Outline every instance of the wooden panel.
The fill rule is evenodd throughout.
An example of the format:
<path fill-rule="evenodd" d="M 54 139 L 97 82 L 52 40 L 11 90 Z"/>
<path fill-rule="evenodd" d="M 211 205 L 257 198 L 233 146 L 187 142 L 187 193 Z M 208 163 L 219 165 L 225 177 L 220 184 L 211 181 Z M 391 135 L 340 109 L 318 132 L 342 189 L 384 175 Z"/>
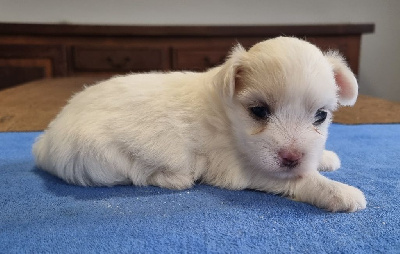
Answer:
<path fill-rule="evenodd" d="M 53 76 L 53 72 L 51 59 L 45 59 L 33 58 L 31 59 L 0 59 L 0 66 L 4 67 L 7 66 L 18 68 L 39 68 L 43 70 L 43 76 L 46 77 L 51 77 Z"/>
<path fill-rule="evenodd" d="M 324 51 L 337 50 L 344 56 L 353 72 L 357 75 L 358 74 L 359 60 L 360 48 L 360 44 L 361 36 L 351 36 L 341 37 L 309 37 L 305 39 L 310 42 L 318 46 Z"/>
<path fill-rule="evenodd" d="M 65 46 L 59 45 L 6 45 L 8 44 L 2 45 L 0 43 L 0 59 L 49 59 L 51 62 L 51 66 L 54 76 L 65 76 L 67 72 L 66 64 L 66 55 Z"/>
<path fill-rule="evenodd" d="M 178 49 L 174 50 L 173 55 L 173 68 L 177 70 L 195 70 L 199 71 L 222 64 L 225 60 L 228 53 L 229 53 L 230 48 L 222 49 L 204 49 L 196 48 L 194 49 Z"/>
<path fill-rule="evenodd" d="M 87 71 L 116 72 L 139 71 L 162 70 L 166 68 L 163 63 L 167 61 L 165 58 L 165 54 L 162 49 L 146 48 L 130 48 L 96 47 L 83 47 L 77 46 L 73 48 L 73 69 L 76 71 Z"/>
<path fill-rule="evenodd" d="M 44 59 L 33 58 L 29 59 L 17 59 L 9 58 L 7 59 L 0 59 L 0 89 L 9 87 L 34 80 L 53 77 L 54 75 L 52 60 L 44 58 Z"/>
<path fill-rule="evenodd" d="M 14 65 L 7 63 L 5 63 L 0 60 L 0 89 L 2 89 L 13 86 L 30 81 L 38 79 L 46 78 L 47 77 L 52 77 L 47 75 L 48 69 L 44 66 L 34 64 L 32 65 L 26 64 L 28 65 Z"/>

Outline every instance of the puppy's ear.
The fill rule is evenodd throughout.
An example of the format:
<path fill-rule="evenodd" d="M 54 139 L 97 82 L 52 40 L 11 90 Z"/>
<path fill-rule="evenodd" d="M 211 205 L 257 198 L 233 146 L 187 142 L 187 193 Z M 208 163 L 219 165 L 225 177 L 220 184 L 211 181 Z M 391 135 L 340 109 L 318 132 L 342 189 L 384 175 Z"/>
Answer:
<path fill-rule="evenodd" d="M 338 99 L 340 104 L 344 106 L 352 106 L 355 104 L 358 94 L 358 84 L 355 76 L 348 66 L 344 59 L 337 51 L 331 51 L 325 54 L 325 55 L 328 60 L 332 66 L 336 83 L 338 87 Z"/>
<path fill-rule="evenodd" d="M 243 71 L 243 67 L 246 54 L 246 50 L 238 43 L 232 50 L 226 62 L 222 66 L 222 68 L 218 74 L 221 92 L 224 97 L 231 98 L 233 97 L 235 92 L 240 84 L 238 82 L 240 75 Z"/>

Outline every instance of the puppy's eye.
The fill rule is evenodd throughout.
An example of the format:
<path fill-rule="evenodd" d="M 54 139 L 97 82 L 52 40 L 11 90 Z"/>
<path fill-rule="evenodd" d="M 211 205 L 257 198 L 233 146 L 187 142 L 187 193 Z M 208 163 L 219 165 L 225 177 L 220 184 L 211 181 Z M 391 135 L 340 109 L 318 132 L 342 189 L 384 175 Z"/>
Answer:
<path fill-rule="evenodd" d="M 315 117 L 315 122 L 312 124 L 316 126 L 321 124 L 326 120 L 327 116 L 327 111 L 323 110 L 324 109 L 320 109 L 316 112 Z"/>
<path fill-rule="evenodd" d="M 271 113 L 270 112 L 269 108 L 266 106 L 256 106 L 254 107 L 250 107 L 249 109 L 252 115 L 257 119 L 264 120 L 268 118 Z"/>

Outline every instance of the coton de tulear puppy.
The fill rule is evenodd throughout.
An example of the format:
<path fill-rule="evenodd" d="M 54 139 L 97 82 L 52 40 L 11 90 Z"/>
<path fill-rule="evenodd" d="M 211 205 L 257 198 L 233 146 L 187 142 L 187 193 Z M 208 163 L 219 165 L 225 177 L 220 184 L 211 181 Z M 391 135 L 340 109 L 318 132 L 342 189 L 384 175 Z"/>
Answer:
<path fill-rule="evenodd" d="M 280 37 L 259 43 L 247 51 L 239 45 L 234 48 L 226 62 L 220 66 L 202 73 L 186 72 L 136 74 L 116 77 L 89 87 L 74 96 L 34 144 L 33 151 L 38 167 L 63 179 L 68 183 L 86 186 L 109 186 L 123 184 L 152 185 L 173 189 L 190 188 L 196 181 L 233 190 L 254 189 L 279 194 L 329 210 L 353 212 L 367 207 L 363 192 L 354 187 L 328 179 L 320 174 L 318 170 L 332 171 L 340 167 L 340 160 L 334 152 L 324 150 L 333 111 L 340 105 L 353 105 L 357 99 L 358 87 L 355 77 L 340 55 L 331 52 L 324 54 L 316 47 L 305 41 L 294 38 Z"/>

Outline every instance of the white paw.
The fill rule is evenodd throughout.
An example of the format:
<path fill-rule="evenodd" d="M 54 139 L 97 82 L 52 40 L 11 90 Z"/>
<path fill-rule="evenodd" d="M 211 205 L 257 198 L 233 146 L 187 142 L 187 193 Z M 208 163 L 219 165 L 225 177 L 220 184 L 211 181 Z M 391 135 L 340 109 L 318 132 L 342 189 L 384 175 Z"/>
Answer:
<path fill-rule="evenodd" d="M 332 151 L 330 151 L 324 150 L 322 156 L 319 167 L 318 168 L 319 171 L 334 171 L 340 168 L 341 164 L 340 160 L 336 153 L 335 153 Z"/>
<path fill-rule="evenodd" d="M 337 182 L 333 182 L 333 184 L 329 190 L 321 196 L 319 201 L 316 205 L 329 211 L 336 212 L 353 212 L 361 210 L 366 208 L 367 203 L 364 194 L 358 189 L 354 187 L 341 183 Z"/>

